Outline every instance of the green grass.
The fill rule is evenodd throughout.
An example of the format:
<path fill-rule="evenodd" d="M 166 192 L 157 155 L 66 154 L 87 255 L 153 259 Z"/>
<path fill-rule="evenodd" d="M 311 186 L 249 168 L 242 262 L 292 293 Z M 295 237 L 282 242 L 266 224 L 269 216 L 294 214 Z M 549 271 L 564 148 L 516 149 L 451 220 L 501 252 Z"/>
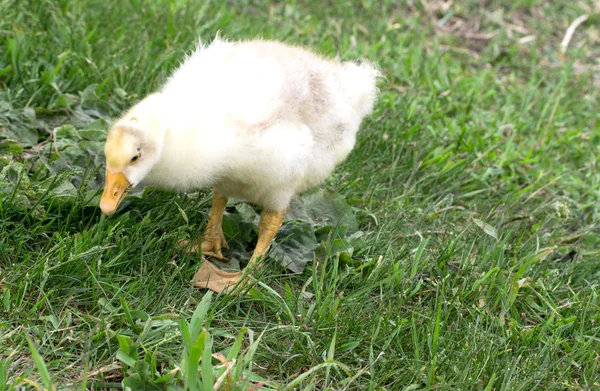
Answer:
<path fill-rule="evenodd" d="M 222 389 L 248 389 L 265 381 L 264 388 L 315 390 L 588 390 L 600 389 L 600 64 L 600 19 L 592 1 L 489 1 L 483 10 L 476 1 L 455 2 L 447 9 L 438 1 L 414 1 L 400 7 L 392 1 L 294 1 L 284 6 L 249 0 L 236 2 L 126 1 L 109 5 L 100 1 L 0 1 L 0 332 L 0 391 L 22 386 L 64 389 L 149 388 L 145 389 L 209 389 L 225 371 L 224 362 L 234 363 Z M 317 52 L 346 58 L 367 57 L 378 63 L 385 76 L 375 112 L 365 123 L 353 154 L 323 186 L 343 195 L 354 208 L 363 236 L 353 243 L 353 262 L 342 262 L 330 240 L 320 261 L 310 263 L 302 275 L 291 275 L 271 261 L 260 278 L 264 285 L 251 297 L 207 295 L 189 284 L 199 260 L 175 247 L 180 238 L 201 234 L 210 205 L 208 192 L 175 195 L 150 189 L 128 199 L 118 215 L 103 218 L 97 206 L 103 164 L 100 154 L 107 121 L 160 85 L 200 36 L 209 42 L 218 31 L 232 39 L 262 36 L 310 46 Z M 559 44 L 570 22 L 585 12 L 591 17 L 577 29 L 563 60 Z M 53 128 L 68 123 L 83 131 L 63 126 L 52 138 Z"/>

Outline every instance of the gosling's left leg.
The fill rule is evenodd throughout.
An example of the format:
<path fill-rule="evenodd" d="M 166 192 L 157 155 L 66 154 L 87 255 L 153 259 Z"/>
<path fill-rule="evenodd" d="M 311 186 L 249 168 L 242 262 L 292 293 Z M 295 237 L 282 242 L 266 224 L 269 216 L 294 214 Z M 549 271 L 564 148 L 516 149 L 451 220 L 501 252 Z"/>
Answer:
<path fill-rule="evenodd" d="M 258 240 L 252 256 L 246 268 L 251 273 L 255 270 L 260 270 L 265 256 L 282 223 L 286 213 L 286 211 L 277 212 L 264 210 L 261 215 L 258 228 L 259 234 Z"/>
<path fill-rule="evenodd" d="M 248 273 L 252 273 L 256 270 L 260 270 L 265 256 L 272 241 L 275 237 L 282 222 L 286 212 L 284 211 L 277 212 L 265 210 L 261 215 L 259 226 L 259 234 L 258 241 L 252 256 L 245 270 Z M 194 286 L 201 288 L 207 288 L 217 292 L 228 291 L 239 282 L 243 279 L 244 273 L 240 272 L 225 272 L 221 270 L 212 263 L 205 261 L 197 272 L 193 278 Z M 250 285 L 247 277 L 243 283 Z"/>

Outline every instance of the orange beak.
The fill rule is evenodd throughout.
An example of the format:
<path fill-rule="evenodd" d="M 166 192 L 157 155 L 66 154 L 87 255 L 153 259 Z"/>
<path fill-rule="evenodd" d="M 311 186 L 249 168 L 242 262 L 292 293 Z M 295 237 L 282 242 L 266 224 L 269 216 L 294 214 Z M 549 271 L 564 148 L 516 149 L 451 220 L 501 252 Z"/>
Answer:
<path fill-rule="evenodd" d="M 108 216 L 114 213 L 127 192 L 131 185 L 123 173 L 113 173 L 107 170 L 106 173 L 106 179 L 104 191 L 101 199 L 100 206 L 103 213 Z"/>

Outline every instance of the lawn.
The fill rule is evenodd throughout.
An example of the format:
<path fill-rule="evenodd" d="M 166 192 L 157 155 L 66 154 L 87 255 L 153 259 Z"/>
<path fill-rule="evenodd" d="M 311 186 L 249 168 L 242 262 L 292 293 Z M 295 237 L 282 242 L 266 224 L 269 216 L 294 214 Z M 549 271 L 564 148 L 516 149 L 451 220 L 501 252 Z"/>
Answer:
<path fill-rule="evenodd" d="M 484 1 L 408 1 L 293 1 L 281 4 L 249 0 L 232 2 L 171 0 L 106 2 L 95 0 L 0 1 L 0 390 L 25 389 L 193 389 L 235 389 L 360 390 L 600 390 L 600 8 L 595 1 Z M 384 76 L 374 114 L 365 121 L 353 153 L 319 189 L 297 200 L 299 210 L 308 197 L 322 197 L 322 203 L 347 217 L 326 225 L 311 225 L 309 218 L 288 219 L 285 228 L 300 249 L 277 245 L 260 276 L 261 284 L 248 295 L 210 295 L 189 283 L 201 260 L 175 245 L 181 239 L 201 235 L 210 206 L 210 191 L 178 195 L 155 189 L 141 189 L 127 198 L 116 215 L 104 217 L 97 206 L 104 176 L 103 142 L 110 120 L 160 85 L 200 38 L 210 43 L 217 33 L 231 39 L 261 37 L 310 46 L 316 52 L 348 59 L 367 57 L 378 64 Z M 242 247 L 255 240 L 252 208 L 234 203 L 228 208 L 229 240 L 243 231 Z M 285 253 L 305 269 L 293 274 L 279 262 Z M 588 17 L 561 46 L 569 25 L 582 14 Z"/>

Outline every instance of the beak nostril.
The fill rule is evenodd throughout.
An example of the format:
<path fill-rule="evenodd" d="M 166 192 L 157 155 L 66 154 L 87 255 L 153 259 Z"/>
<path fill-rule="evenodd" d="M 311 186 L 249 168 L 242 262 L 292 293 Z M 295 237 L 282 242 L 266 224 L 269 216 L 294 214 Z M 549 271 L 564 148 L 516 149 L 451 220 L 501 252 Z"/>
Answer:
<path fill-rule="evenodd" d="M 123 173 L 113 173 L 107 170 L 104 189 L 100 203 L 100 207 L 105 215 L 110 215 L 116 210 L 126 194 L 131 185 Z"/>

